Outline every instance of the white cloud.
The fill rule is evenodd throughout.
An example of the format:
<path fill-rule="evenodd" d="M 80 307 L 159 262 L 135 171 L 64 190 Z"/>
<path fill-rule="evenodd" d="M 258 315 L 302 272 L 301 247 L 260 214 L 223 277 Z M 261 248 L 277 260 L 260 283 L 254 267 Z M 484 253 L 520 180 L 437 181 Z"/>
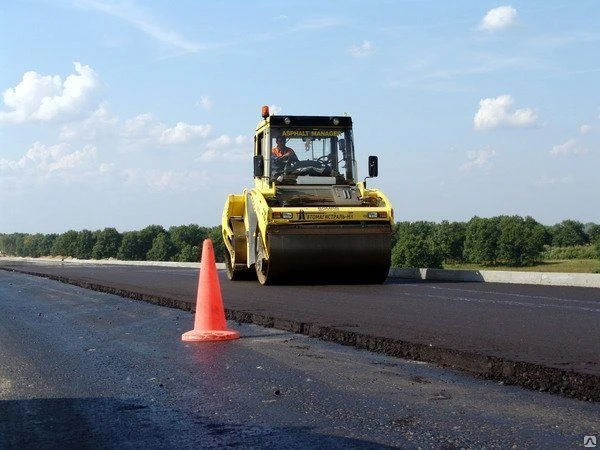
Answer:
<path fill-rule="evenodd" d="M 194 53 L 204 49 L 214 47 L 209 45 L 203 45 L 188 41 L 175 31 L 166 29 L 159 25 L 151 18 L 139 7 L 133 2 L 105 2 L 97 0 L 80 0 L 73 3 L 74 5 L 83 8 L 87 8 L 103 12 L 118 18 L 132 25 L 146 34 L 162 43 L 178 49 L 182 51 Z"/>
<path fill-rule="evenodd" d="M 67 121 L 88 113 L 88 107 L 94 95 L 101 85 L 100 81 L 96 73 L 88 66 L 75 61 L 74 65 L 76 73 L 70 75 L 63 81 L 59 75 L 41 75 L 34 71 L 25 72 L 21 81 L 16 87 L 7 89 L 3 94 L 4 111 L 0 111 L 0 122 L 18 123 L 32 122 Z"/>
<path fill-rule="evenodd" d="M 479 103 L 479 109 L 474 117 L 474 125 L 476 130 L 482 130 L 503 127 L 526 127 L 535 125 L 537 121 L 537 117 L 534 111 L 530 108 L 522 109 L 518 109 L 513 112 L 509 111 L 514 103 L 514 99 L 509 95 L 502 95 L 495 98 L 488 98 L 482 99 Z"/>
<path fill-rule="evenodd" d="M 198 103 L 198 105 L 207 110 L 209 110 L 212 108 L 213 104 L 212 100 L 208 97 L 203 95 Z"/>
<path fill-rule="evenodd" d="M 116 117 L 110 115 L 106 105 L 102 104 L 88 117 L 79 122 L 73 122 L 66 124 L 61 127 L 59 136 L 60 140 L 69 140 L 84 139 L 88 140 L 111 137 L 115 134 L 118 121 Z"/>
<path fill-rule="evenodd" d="M 222 135 L 207 144 L 207 149 L 212 149 L 219 150 L 231 145 L 232 141 L 232 139 L 228 136 L 226 135 Z"/>
<path fill-rule="evenodd" d="M 492 32 L 502 30 L 508 28 L 516 23 L 517 17 L 517 13 L 516 9 L 510 6 L 502 6 L 489 10 L 480 23 L 479 29 Z"/>
<path fill-rule="evenodd" d="M 131 119 L 126 120 L 122 128 L 122 132 L 124 137 L 131 138 L 145 134 L 148 134 L 149 132 L 150 125 L 154 118 L 152 114 L 147 113 L 138 115 Z"/>
<path fill-rule="evenodd" d="M 152 114 L 142 114 L 126 121 L 121 130 L 121 135 L 129 149 L 142 146 L 171 145 L 178 145 L 187 143 L 195 139 L 208 137 L 212 130 L 212 126 L 207 124 L 194 125 L 183 122 L 178 122 L 174 127 L 169 127 L 165 124 L 157 121 Z"/>
<path fill-rule="evenodd" d="M 593 127 L 587 124 L 583 124 L 585 125 L 581 125 L 580 129 L 580 133 L 582 134 L 586 134 L 590 132 L 593 128 Z"/>
<path fill-rule="evenodd" d="M 574 139 L 570 139 L 563 143 L 553 146 L 549 153 L 549 154 L 553 156 L 566 155 L 579 155 L 588 153 L 587 149 L 579 147 L 577 141 Z"/>
<path fill-rule="evenodd" d="M 126 169 L 121 172 L 121 176 L 125 179 L 125 184 L 131 187 L 139 187 L 144 189 L 148 189 L 153 192 L 173 192 L 196 191 L 202 186 L 207 185 L 210 179 L 206 171 L 183 171 L 169 170 L 147 169 Z"/>
<path fill-rule="evenodd" d="M 361 58 L 369 56 L 372 54 L 373 50 L 372 44 L 368 40 L 364 40 L 361 45 L 352 45 L 348 50 L 350 54 L 354 57 Z"/>
<path fill-rule="evenodd" d="M 545 175 L 536 181 L 536 185 L 565 185 L 573 183 L 573 176 L 556 177 L 552 177 Z"/>
<path fill-rule="evenodd" d="M 469 161 L 461 165 L 460 170 L 463 171 L 468 171 L 472 169 L 479 168 L 488 168 L 492 166 L 492 164 L 490 161 L 496 154 L 495 150 L 488 148 L 484 148 L 486 149 L 475 150 L 467 152 L 467 157 Z"/>
<path fill-rule="evenodd" d="M 108 173 L 112 172 L 115 166 L 115 164 L 113 163 L 101 163 L 99 167 L 99 172 L 102 174 Z"/>
<path fill-rule="evenodd" d="M 275 105 L 269 105 L 269 111 L 271 115 L 279 115 L 283 110 L 283 108 L 279 106 Z"/>
<path fill-rule="evenodd" d="M 252 144 L 252 140 L 246 136 L 242 135 L 232 138 L 226 135 L 222 135 L 217 138 L 209 142 L 206 146 L 206 151 L 196 160 L 199 161 L 206 162 L 219 160 L 232 161 L 249 159 L 253 153 Z"/>
<path fill-rule="evenodd" d="M 333 28 L 338 27 L 344 25 L 344 23 L 341 19 L 334 17 L 324 17 L 320 18 L 314 18 L 303 21 L 292 27 L 287 30 L 287 33 L 293 33 L 319 30 Z"/>
<path fill-rule="evenodd" d="M 86 146 L 79 150 L 74 150 L 67 144 L 58 144 L 49 146 L 36 141 L 25 155 L 18 160 L 0 159 L 0 171 L 12 171 L 21 174 L 33 174 L 43 177 L 47 177 L 56 172 L 68 172 L 70 171 L 80 173 L 80 169 L 84 167 L 89 168 L 91 163 L 96 159 L 96 148 L 92 146 Z"/>
<path fill-rule="evenodd" d="M 212 127 L 209 125 L 192 125 L 182 122 L 178 122 L 175 127 L 167 128 L 162 123 L 155 128 L 154 132 L 158 134 L 158 142 L 161 144 L 171 145 L 176 144 L 183 144 L 195 138 L 206 138 L 210 132 Z"/>

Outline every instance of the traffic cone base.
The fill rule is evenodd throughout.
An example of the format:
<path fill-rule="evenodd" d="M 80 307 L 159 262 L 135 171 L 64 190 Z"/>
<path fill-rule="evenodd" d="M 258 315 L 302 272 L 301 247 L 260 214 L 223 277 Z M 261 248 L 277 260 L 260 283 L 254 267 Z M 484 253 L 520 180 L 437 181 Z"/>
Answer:
<path fill-rule="evenodd" d="M 231 330 L 226 330 L 222 331 L 218 330 L 200 331 L 192 330 L 182 334 L 182 341 L 190 342 L 211 341 L 220 341 L 236 339 L 240 337 L 239 332 Z"/>
<path fill-rule="evenodd" d="M 200 272 L 198 284 L 197 298 L 197 302 L 195 314 L 194 329 L 182 334 L 182 341 L 192 342 L 207 341 L 219 341 L 236 339 L 240 337 L 239 332 L 227 329 L 226 321 L 212 243 L 211 239 L 205 239 L 203 245 Z"/>

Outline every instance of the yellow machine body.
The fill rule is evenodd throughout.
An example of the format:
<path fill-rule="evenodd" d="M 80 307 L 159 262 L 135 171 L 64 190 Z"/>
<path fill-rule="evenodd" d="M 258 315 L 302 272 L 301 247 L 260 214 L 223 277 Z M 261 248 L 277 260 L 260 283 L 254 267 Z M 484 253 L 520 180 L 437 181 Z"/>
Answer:
<path fill-rule="evenodd" d="M 271 116 L 263 107 L 263 119 L 257 126 L 254 141 L 254 187 L 244 189 L 243 193 L 228 195 L 222 215 L 222 232 L 226 250 L 225 259 L 228 277 L 233 280 L 255 278 L 262 284 L 273 284 L 289 282 L 382 283 L 387 277 L 391 260 L 391 238 L 394 221 L 392 207 L 386 196 L 378 189 L 368 189 L 365 182 L 357 181 L 351 118 L 346 116 Z M 376 157 L 369 156 L 369 177 L 377 176 L 378 162 Z"/>

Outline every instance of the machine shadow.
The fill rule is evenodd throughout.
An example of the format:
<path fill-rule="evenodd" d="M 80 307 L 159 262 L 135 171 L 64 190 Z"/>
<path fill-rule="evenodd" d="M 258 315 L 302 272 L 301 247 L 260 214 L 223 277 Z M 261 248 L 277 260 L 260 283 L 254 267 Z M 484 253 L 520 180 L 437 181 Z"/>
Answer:
<path fill-rule="evenodd" d="M 135 398 L 57 398 L 10 400 L 0 401 L 0 448 L 33 448 L 56 449 L 72 448 L 107 449 L 136 448 L 199 448 L 232 447 L 255 448 L 393 448 L 381 444 L 359 439 L 316 433 L 313 426 L 278 426 L 252 425 L 218 421 L 206 414 L 164 407 L 158 404 Z"/>

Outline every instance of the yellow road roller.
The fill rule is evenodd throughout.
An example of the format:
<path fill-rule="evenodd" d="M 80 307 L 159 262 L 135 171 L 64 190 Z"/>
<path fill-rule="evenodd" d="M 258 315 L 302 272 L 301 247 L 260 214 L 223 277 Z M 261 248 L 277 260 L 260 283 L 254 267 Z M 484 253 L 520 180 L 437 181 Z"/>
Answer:
<path fill-rule="evenodd" d="M 391 239 L 394 222 L 392 207 L 387 197 L 378 189 L 367 188 L 365 179 L 376 177 L 378 173 L 378 157 L 368 156 L 368 176 L 362 181 L 358 181 L 351 117 L 345 115 L 335 116 L 311 116 L 271 115 L 267 106 L 262 109 L 262 120 L 258 123 L 254 138 L 253 167 L 254 187 L 244 189 L 241 194 L 229 194 L 225 203 L 222 218 L 222 234 L 226 250 L 224 255 L 228 278 L 232 280 L 256 278 L 263 285 L 289 283 L 382 283 L 387 279 L 391 261 Z"/>

